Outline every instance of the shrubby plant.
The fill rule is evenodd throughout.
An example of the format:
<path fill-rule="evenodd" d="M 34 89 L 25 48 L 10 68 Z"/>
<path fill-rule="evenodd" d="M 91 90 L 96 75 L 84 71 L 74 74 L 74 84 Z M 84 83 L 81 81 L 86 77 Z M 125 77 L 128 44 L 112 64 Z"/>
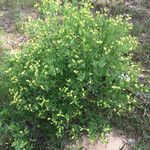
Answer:
<path fill-rule="evenodd" d="M 7 66 L 3 71 L 9 85 L 9 92 L 10 98 L 6 99 L 7 103 L 3 107 L 1 114 L 1 126 L 2 142 L 7 147 L 12 147 L 15 149 L 50 149 L 63 148 L 64 138 L 69 137 L 73 139 L 84 133 L 88 134 L 90 139 L 94 139 L 98 136 L 104 139 L 104 134 L 110 130 L 110 125 L 109 121 L 115 115 L 123 115 L 131 111 L 135 103 L 135 93 L 140 88 L 138 84 L 137 75 L 139 71 L 138 67 L 133 64 L 129 52 L 136 48 L 137 44 L 137 40 L 129 34 L 132 27 L 129 21 L 129 17 L 117 16 L 111 19 L 107 14 L 101 14 L 97 12 L 92 13 L 92 5 L 86 2 L 77 4 L 67 2 L 62 5 L 58 2 L 54 1 L 42 0 L 41 5 L 38 7 L 42 14 L 42 19 L 32 20 L 26 24 L 26 29 L 31 37 L 30 43 L 19 53 L 12 57 L 6 62 Z M 61 147 L 59 147 L 61 142 Z"/>

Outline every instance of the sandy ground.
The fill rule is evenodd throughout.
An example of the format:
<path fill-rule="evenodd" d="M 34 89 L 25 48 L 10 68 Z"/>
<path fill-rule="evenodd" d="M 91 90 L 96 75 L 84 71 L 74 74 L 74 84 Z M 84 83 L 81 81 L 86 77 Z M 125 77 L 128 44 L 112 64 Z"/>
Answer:
<path fill-rule="evenodd" d="M 0 12 L 0 27 L 3 31 L 4 29 L 4 33 L 0 36 L 1 44 L 0 48 L 7 49 L 11 50 L 11 53 L 16 53 L 20 48 L 20 47 L 28 41 L 28 37 L 23 33 L 17 30 L 16 19 L 14 14 L 12 14 L 11 10 L 3 10 L 1 11 Z M 28 10 L 23 10 L 19 11 L 19 15 L 21 15 L 17 18 L 19 18 L 20 26 L 22 25 L 20 24 L 28 20 L 28 17 L 30 17 L 34 19 L 36 19 L 38 15 L 37 14 L 34 10 L 30 9 L 26 9 Z M 17 16 L 17 11 L 16 14 Z"/>
<path fill-rule="evenodd" d="M 117 130 L 117 132 L 113 132 L 109 134 L 108 134 L 107 138 L 108 136 L 108 143 L 103 143 L 99 140 L 95 141 L 96 142 L 92 142 L 87 138 L 89 137 L 83 136 L 81 139 L 77 140 L 75 144 L 67 146 L 66 150 L 68 150 L 70 148 L 72 150 L 129 150 L 129 146 L 128 146 L 130 141 L 134 142 L 135 141 L 131 139 L 127 139 L 124 135 L 120 135 Z"/>

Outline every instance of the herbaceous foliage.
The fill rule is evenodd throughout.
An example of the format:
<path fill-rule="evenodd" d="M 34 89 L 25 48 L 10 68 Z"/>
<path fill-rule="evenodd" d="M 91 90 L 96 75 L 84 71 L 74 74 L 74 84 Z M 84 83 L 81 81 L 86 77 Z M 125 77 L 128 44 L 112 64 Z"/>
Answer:
<path fill-rule="evenodd" d="M 42 15 L 38 20 L 32 20 L 26 24 L 26 29 L 31 38 L 30 43 L 22 49 L 20 53 L 13 56 L 5 63 L 6 66 L 3 73 L 9 84 L 9 98 L 4 101 L 8 102 L 4 104 L 1 113 L 1 141 L 4 147 L 12 147 L 17 150 L 20 149 L 56 149 L 59 142 L 63 144 L 66 136 L 74 139 L 82 133 L 87 133 L 91 139 L 95 139 L 99 134 L 102 139 L 105 132 L 109 131 L 110 124 L 109 121 L 114 116 L 125 114 L 131 110 L 135 102 L 134 97 L 135 93 L 139 88 L 137 79 L 138 69 L 131 61 L 130 55 L 127 54 L 137 46 L 137 39 L 129 35 L 132 27 L 129 21 L 129 17 L 117 16 L 111 19 L 106 13 L 102 14 L 93 11 L 91 3 L 71 3 L 67 2 L 63 4 L 52 0 L 42 0 L 41 5 L 38 7 Z"/>

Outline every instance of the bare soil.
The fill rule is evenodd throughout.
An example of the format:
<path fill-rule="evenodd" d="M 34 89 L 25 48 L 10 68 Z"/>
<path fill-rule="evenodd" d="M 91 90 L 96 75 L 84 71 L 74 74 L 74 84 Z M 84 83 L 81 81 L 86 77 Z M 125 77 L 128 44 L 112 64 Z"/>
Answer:
<path fill-rule="evenodd" d="M 75 144 L 69 145 L 67 146 L 66 150 L 70 148 L 72 150 L 82 150 L 80 149 L 85 150 L 129 150 L 129 141 L 131 141 L 131 139 L 127 139 L 124 134 L 120 134 L 118 130 L 117 132 L 113 132 L 107 135 L 108 141 L 107 143 L 103 143 L 99 140 L 98 140 L 94 142 L 90 141 L 88 137 L 87 136 L 83 136 L 81 139 L 77 140 Z"/>
<path fill-rule="evenodd" d="M 19 50 L 21 46 L 27 42 L 29 38 L 23 33 L 17 30 L 17 23 L 19 22 L 20 27 L 21 29 L 21 24 L 28 20 L 29 17 L 35 19 L 39 16 L 38 15 L 36 11 L 32 9 L 21 10 L 17 12 L 14 12 L 14 11 L 7 9 L 7 10 L 5 9 L 0 11 L 0 28 L 5 31 L 4 32 L 0 37 L 2 43 L 0 47 L 0 48 L 7 49 L 11 50 L 11 53 L 15 53 Z M 18 19 L 20 20 L 16 20 L 15 14 L 16 15 L 18 15 Z"/>

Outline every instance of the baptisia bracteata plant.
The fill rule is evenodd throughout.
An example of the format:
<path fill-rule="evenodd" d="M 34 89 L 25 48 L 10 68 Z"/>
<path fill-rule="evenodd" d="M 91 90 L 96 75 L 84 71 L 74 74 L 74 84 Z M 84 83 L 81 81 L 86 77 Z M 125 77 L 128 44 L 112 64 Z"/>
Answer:
<path fill-rule="evenodd" d="M 63 4 L 57 1 L 51 0 L 42 0 L 41 4 L 38 6 L 41 13 L 42 17 L 36 20 L 32 20 L 26 24 L 26 30 L 29 34 L 31 38 L 30 43 L 26 46 L 17 54 L 7 61 L 8 65 L 5 74 L 8 78 L 10 84 L 9 91 L 11 97 L 9 103 L 9 108 L 0 112 L 4 118 L 2 123 L 7 122 L 8 129 L 7 134 L 10 138 L 9 142 L 13 148 L 17 150 L 20 146 L 23 149 L 57 149 L 54 143 L 58 143 L 67 136 L 73 139 L 77 137 L 82 133 L 86 133 L 91 139 L 95 139 L 99 134 L 103 139 L 104 133 L 109 132 L 110 126 L 109 120 L 114 116 L 121 116 L 131 111 L 135 101 L 135 94 L 139 87 L 137 77 L 139 70 L 132 62 L 129 53 L 137 47 L 137 39 L 129 34 L 132 26 L 129 22 L 129 18 L 121 16 L 109 17 L 106 13 L 102 14 L 98 12 L 92 12 L 92 6 L 90 2 L 73 3 L 67 2 Z M 15 111 L 12 116 L 7 112 L 11 111 Z"/>

